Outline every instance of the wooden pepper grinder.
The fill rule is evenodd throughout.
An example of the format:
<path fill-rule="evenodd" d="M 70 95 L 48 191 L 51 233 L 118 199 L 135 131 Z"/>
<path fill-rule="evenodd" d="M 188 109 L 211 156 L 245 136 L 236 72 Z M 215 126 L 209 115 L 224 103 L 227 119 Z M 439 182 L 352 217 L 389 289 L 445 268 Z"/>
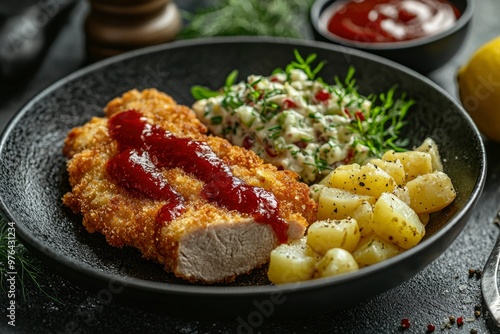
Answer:
<path fill-rule="evenodd" d="M 86 44 L 89 61 L 94 61 L 112 56 L 127 51 L 161 43 L 172 41 L 181 29 L 182 22 L 178 8 L 172 0 L 89 0 L 91 8 L 85 23 Z"/>

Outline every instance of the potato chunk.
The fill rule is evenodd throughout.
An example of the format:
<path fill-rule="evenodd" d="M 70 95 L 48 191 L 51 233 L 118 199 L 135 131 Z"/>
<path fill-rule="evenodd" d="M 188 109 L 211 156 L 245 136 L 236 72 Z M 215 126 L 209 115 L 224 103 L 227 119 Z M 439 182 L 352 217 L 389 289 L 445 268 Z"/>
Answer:
<path fill-rule="evenodd" d="M 378 236 L 403 248 L 408 249 L 415 246 L 423 237 L 425 233 L 425 227 L 420 221 L 416 212 L 400 199 L 394 195 L 389 193 L 383 193 L 374 206 L 374 217 L 373 230 Z"/>
<path fill-rule="evenodd" d="M 401 253 L 404 250 L 391 242 L 389 242 L 379 237 L 375 233 L 368 236 L 363 238 L 362 238 L 358 246 L 353 252 L 352 254 L 357 263 L 361 266 L 365 266 L 374 264 L 382 261 L 392 257 Z"/>
<path fill-rule="evenodd" d="M 397 185 L 394 179 L 385 171 L 370 163 L 360 166 L 357 164 L 353 164 L 339 167 L 329 174 L 328 183 L 329 187 L 350 191 L 362 195 L 372 196 L 377 198 L 384 192 L 392 192 Z"/>
<path fill-rule="evenodd" d="M 358 270 L 359 268 L 357 263 L 351 254 L 347 251 L 343 249 L 339 248 L 334 248 L 329 250 L 319 262 L 318 262 L 316 267 L 317 269 L 316 277 L 326 277 L 333 276 L 354 271 Z"/>
<path fill-rule="evenodd" d="M 359 195 L 348 191 L 335 188 L 330 188 L 326 187 L 321 189 L 318 198 L 318 211 L 317 216 L 318 220 L 331 219 L 345 219 L 352 216 L 359 206 L 364 202 L 375 204 L 376 200 L 375 197 L 363 195 Z"/>
<path fill-rule="evenodd" d="M 352 217 L 357 222 L 361 237 L 368 235 L 373 233 L 373 207 L 370 203 L 365 201 L 353 212 Z"/>
<path fill-rule="evenodd" d="M 407 187 L 405 186 L 399 186 L 391 193 L 393 194 L 404 202 L 408 205 L 410 205 L 411 200 L 410 198 L 410 194 Z"/>
<path fill-rule="evenodd" d="M 397 185 L 403 185 L 406 181 L 406 175 L 404 167 L 399 160 L 393 161 L 387 161 L 380 159 L 373 159 L 369 162 L 385 171 L 394 179 Z"/>
<path fill-rule="evenodd" d="M 395 152 L 391 150 L 387 152 L 382 156 L 382 160 L 390 161 L 393 162 L 400 161 L 404 168 L 406 176 L 406 182 L 410 181 L 420 175 L 424 175 L 433 171 L 432 163 L 432 159 L 430 154 L 426 152 L 413 151 L 401 152 Z"/>
<path fill-rule="evenodd" d="M 355 219 L 345 219 L 343 220 L 324 220 L 315 222 L 309 226 L 307 234 L 307 244 L 314 250 L 320 254 L 325 254 L 330 248 L 342 248 L 350 252 L 356 248 L 360 238 L 359 228 Z"/>
<path fill-rule="evenodd" d="M 451 179 L 443 172 L 438 171 L 428 174 L 422 175 L 407 183 L 407 187 L 410 195 L 410 207 L 419 214 L 424 213 L 430 213 L 438 211 L 442 209 L 452 202 L 455 199 L 456 195 Z"/>
<path fill-rule="evenodd" d="M 442 163 L 437 144 L 435 143 L 433 139 L 429 138 L 426 138 L 422 144 L 414 150 L 418 151 L 430 153 L 432 163 L 432 167 L 434 171 L 443 171 L 443 167 Z"/>
<path fill-rule="evenodd" d="M 305 237 L 287 244 L 282 244 L 273 250 L 270 255 L 270 260 L 268 272 L 268 277 L 270 281 L 276 284 L 289 283 L 312 279 L 315 271 L 315 266 L 319 258 L 314 256 L 314 253 L 306 243 L 306 238 Z"/>

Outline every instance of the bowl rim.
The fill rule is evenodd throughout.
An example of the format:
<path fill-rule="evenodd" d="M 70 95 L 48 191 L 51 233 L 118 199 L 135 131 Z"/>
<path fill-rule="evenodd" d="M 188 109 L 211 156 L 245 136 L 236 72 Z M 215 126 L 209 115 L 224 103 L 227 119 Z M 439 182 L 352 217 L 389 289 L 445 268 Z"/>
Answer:
<path fill-rule="evenodd" d="M 349 39 L 338 36 L 321 27 L 319 23 L 323 12 L 335 2 L 340 1 L 350 1 L 348 0 L 316 0 L 311 7 L 310 12 L 310 20 L 314 30 L 324 38 L 333 43 L 338 43 L 343 45 L 366 50 L 380 51 L 384 51 L 409 49 L 433 43 L 451 35 L 462 29 L 468 25 L 472 19 L 475 9 L 475 5 L 473 0 L 464 0 L 466 7 L 456 22 L 449 28 L 436 34 L 406 41 L 373 43 L 369 42 L 354 41 Z M 453 3 L 453 0 L 449 1 Z"/>
<path fill-rule="evenodd" d="M 16 234 L 29 249 L 36 249 L 38 254 L 53 262 L 58 266 L 62 266 L 74 273 L 83 274 L 94 281 L 122 283 L 127 289 L 131 288 L 137 291 L 147 292 L 162 296 L 169 295 L 207 297 L 250 297 L 267 296 L 274 293 L 288 293 L 312 291 L 333 285 L 339 285 L 365 279 L 375 274 L 379 271 L 383 272 L 400 261 L 406 261 L 422 252 L 430 244 L 437 242 L 458 225 L 463 218 L 474 208 L 483 190 L 486 178 L 486 154 L 485 147 L 478 130 L 471 118 L 459 103 L 443 88 L 424 76 L 402 65 L 378 56 L 363 51 L 323 42 L 285 38 L 241 36 L 239 37 L 215 37 L 180 41 L 148 47 L 119 55 L 103 60 L 80 69 L 57 81 L 40 92 L 31 99 L 16 113 L 0 136 L 0 153 L 4 150 L 10 134 L 21 120 L 24 115 L 30 112 L 31 108 L 44 98 L 65 85 L 90 73 L 133 58 L 147 55 L 148 53 L 167 52 L 171 49 L 190 47 L 211 44 L 249 44 L 256 43 L 287 44 L 303 47 L 320 48 L 334 52 L 345 53 L 371 61 L 383 64 L 425 83 L 455 105 L 464 121 L 471 127 L 478 140 L 478 148 L 482 158 L 477 178 L 471 191 L 471 195 L 466 201 L 462 209 L 458 210 L 446 225 L 437 231 L 429 238 L 399 255 L 350 274 L 299 282 L 276 285 L 231 286 L 180 285 L 154 281 L 131 277 L 116 276 L 108 272 L 104 272 L 73 259 L 47 246 L 24 226 L 16 224 Z M 5 201 L 5 197 L 0 192 L 0 211 L 8 221 L 16 222 L 16 218 Z"/>

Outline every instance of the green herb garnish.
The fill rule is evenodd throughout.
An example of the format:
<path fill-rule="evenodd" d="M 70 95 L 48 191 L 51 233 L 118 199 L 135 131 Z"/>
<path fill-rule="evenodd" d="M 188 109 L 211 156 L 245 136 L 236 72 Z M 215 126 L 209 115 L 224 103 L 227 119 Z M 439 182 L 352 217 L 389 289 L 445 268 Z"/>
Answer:
<path fill-rule="evenodd" d="M 314 163 L 305 163 L 308 165 L 314 166 L 316 170 L 317 173 L 320 174 L 324 171 L 326 170 L 330 171 L 334 169 L 332 166 L 328 165 L 328 164 L 325 160 L 318 157 L 316 157 Z"/>
<path fill-rule="evenodd" d="M 317 56 L 316 54 L 311 54 L 305 59 L 301 56 L 298 50 L 294 50 L 294 54 L 296 59 L 286 66 L 285 71 L 288 77 L 289 77 L 292 70 L 297 69 L 304 71 L 308 77 L 309 80 L 318 80 L 321 82 L 323 82 L 322 78 L 316 78 L 316 77 L 326 63 L 325 61 L 322 61 L 317 65 L 313 68 L 311 67 L 312 63 L 316 60 Z"/>
<path fill-rule="evenodd" d="M 208 98 L 220 95 L 220 92 L 211 90 L 205 87 L 197 85 L 196 85 L 191 88 L 191 93 L 193 97 L 197 100 Z"/>
<path fill-rule="evenodd" d="M 216 96 L 221 95 L 221 91 L 212 90 L 209 88 L 199 85 L 195 85 L 191 87 L 191 93 L 193 97 L 197 100 L 208 98 Z M 224 83 L 223 91 L 228 92 L 237 80 L 238 72 L 237 70 L 233 70 L 233 71 L 229 73 L 225 80 L 225 85 Z"/>
<path fill-rule="evenodd" d="M 380 157 L 388 150 L 403 151 L 407 151 L 404 147 L 408 145 L 409 140 L 400 138 L 400 133 L 402 129 L 406 124 L 404 119 L 410 107 L 414 104 L 414 100 L 407 100 L 405 94 L 396 100 L 394 96 L 396 89 L 394 85 L 388 92 L 368 97 L 372 103 L 371 109 L 363 114 L 365 119 L 355 117 L 348 128 L 349 130 L 358 135 L 356 140 L 358 144 L 361 144 L 369 148 L 370 152 L 373 156 Z M 359 96 L 353 75 L 355 70 L 351 67 L 343 84 L 337 84 L 343 87 L 348 94 Z"/>
<path fill-rule="evenodd" d="M 211 117 L 211 124 L 213 125 L 217 125 L 221 124 L 223 120 L 222 116 L 213 116 L 215 117 Z"/>

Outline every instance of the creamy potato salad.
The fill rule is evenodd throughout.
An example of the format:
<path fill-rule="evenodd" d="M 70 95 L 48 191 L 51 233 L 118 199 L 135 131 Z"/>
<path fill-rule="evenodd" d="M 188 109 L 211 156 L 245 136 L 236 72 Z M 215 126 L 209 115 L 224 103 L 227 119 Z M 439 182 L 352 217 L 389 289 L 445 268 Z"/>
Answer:
<path fill-rule="evenodd" d="M 297 64 L 307 66 L 289 66 L 286 71 L 278 71 L 269 76 L 257 75 L 250 75 L 243 81 L 233 84 L 237 71 L 231 74 L 225 87 L 217 92 L 211 91 L 192 106 L 198 117 L 212 133 L 224 137 L 232 143 L 254 151 L 265 161 L 281 168 L 297 172 L 304 183 L 312 184 L 325 176 L 338 165 L 363 161 L 374 153 L 373 145 L 365 137 L 373 123 L 379 121 L 378 116 L 372 114 L 372 100 L 357 93 L 352 78 L 353 71 L 348 74 L 345 84 L 338 82 L 334 85 L 325 84 L 322 79 L 315 79 L 309 66 L 310 58 L 306 61 L 301 58 Z"/>

